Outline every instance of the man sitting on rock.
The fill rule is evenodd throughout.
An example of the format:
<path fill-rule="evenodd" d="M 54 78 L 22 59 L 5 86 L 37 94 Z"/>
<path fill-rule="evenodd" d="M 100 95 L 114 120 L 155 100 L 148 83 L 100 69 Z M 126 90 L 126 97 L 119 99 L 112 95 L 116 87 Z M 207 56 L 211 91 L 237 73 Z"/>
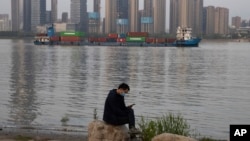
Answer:
<path fill-rule="evenodd" d="M 124 96 L 127 94 L 130 89 L 128 85 L 125 83 L 123 83 L 119 85 L 118 89 L 116 89 L 110 90 L 105 102 L 103 120 L 107 123 L 113 125 L 120 125 L 129 124 L 129 128 L 131 133 L 139 132 L 135 127 L 135 120 L 134 111 L 132 108 L 133 105 L 127 106 L 125 106 Z"/>

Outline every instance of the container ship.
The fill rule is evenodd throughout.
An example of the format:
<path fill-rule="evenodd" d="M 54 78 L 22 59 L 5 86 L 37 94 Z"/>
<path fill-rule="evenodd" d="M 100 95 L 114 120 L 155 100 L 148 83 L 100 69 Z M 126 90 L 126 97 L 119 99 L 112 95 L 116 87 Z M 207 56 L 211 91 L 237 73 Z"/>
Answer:
<path fill-rule="evenodd" d="M 82 32 L 67 32 L 69 31 L 62 32 L 57 36 L 55 35 L 55 31 L 53 25 L 51 27 L 47 28 L 47 33 L 45 34 L 37 34 L 35 38 L 34 44 L 37 45 L 64 45 L 95 46 L 150 46 L 155 47 L 160 46 L 164 47 L 185 46 L 183 45 L 190 42 L 182 42 L 185 40 L 178 40 L 178 38 L 161 38 L 150 37 L 148 32 L 129 32 L 120 34 L 116 33 L 110 33 L 105 37 L 88 37 L 86 38 L 84 33 Z M 181 33 L 184 35 L 186 40 L 187 33 L 185 34 Z M 196 44 L 192 44 L 196 46 L 198 45 Z M 178 37 L 181 35 L 177 34 Z"/>

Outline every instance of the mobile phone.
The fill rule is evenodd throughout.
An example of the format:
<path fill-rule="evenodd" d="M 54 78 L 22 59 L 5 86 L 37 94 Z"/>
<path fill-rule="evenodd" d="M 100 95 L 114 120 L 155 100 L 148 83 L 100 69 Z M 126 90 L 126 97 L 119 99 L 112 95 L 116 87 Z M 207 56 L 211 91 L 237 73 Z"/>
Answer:
<path fill-rule="evenodd" d="M 131 107 L 135 105 L 136 104 L 133 104 L 129 105 L 129 107 Z"/>

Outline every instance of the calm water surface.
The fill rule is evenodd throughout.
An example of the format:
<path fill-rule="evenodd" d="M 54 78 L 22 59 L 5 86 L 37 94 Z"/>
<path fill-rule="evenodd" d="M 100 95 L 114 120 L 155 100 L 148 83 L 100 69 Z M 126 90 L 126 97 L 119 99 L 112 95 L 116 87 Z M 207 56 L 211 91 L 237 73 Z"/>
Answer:
<path fill-rule="evenodd" d="M 66 127 L 70 127 L 74 130 L 86 131 L 88 123 L 93 120 L 93 112 L 96 107 L 99 119 L 102 119 L 104 101 L 109 90 L 117 87 L 120 82 L 127 82 L 131 87 L 130 93 L 126 98 L 126 104 L 136 103 L 135 108 L 137 119 L 141 116 L 152 118 L 161 116 L 169 112 L 176 113 L 181 113 L 191 126 L 204 136 L 211 136 L 215 138 L 227 139 L 229 136 L 229 124 L 250 124 L 250 94 L 250 47 L 249 43 L 219 42 L 209 42 L 203 41 L 198 48 L 130 47 L 102 47 L 34 46 L 31 41 L 21 40 L 0 40 L 0 113 L 0 126 L 6 127 L 33 126 L 38 128 L 53 129 L 58 129 Z M 65 125 L 60 121 L 64 117 L 68 117 L 69 121 Z"/>

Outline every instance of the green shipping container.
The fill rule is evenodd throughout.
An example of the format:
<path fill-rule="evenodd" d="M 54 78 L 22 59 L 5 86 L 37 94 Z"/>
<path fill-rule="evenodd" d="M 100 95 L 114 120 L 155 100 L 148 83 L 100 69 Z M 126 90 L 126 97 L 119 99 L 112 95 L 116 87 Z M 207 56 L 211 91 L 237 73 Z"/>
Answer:
<path fill-rule="evenodd" d="M 60 32 L 60 36 L 76 36 L 80 37 L 84 36 L 84 33 L 82 32 L 72 32 L 66 31 L 64 32 Z"/>
<path fill-rule="evenodd" d="M 145 42 L 145 39 L 147 38 L 143 37 L 126 37 L 126 41 L 129 42 Z"/>

